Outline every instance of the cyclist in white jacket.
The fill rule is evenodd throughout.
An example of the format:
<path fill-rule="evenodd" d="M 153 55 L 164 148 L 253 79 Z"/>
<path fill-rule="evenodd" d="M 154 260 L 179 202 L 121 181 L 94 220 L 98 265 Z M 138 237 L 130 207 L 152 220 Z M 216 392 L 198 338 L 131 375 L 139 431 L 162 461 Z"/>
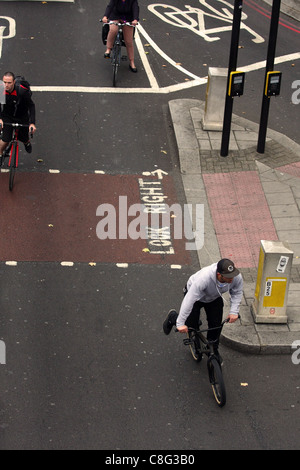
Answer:
<path fill-rule="evenodd" d="M 185 295 L 178 315 L 175 310 L 170 310 L 163 326 L 164 333 L 168 335 L 175 324 L 179 332 L 184 333 L 188 333 L 188 327 L 198 328 L 201 307 L 205 309 L 208 324 L 208 328 L 215 328 L 220 326 L 223 316 L 223 301 L 222 294 L 228 291 L 230 295 L 230 311 L 228 317 L 229 322 L 232 323 L 236 321 L 238 317 L 240 305 L 243 293 L 243 282 L 242 275 L 231 260 L 224 258 L 218 262 L 203 268 L 190 277 L 184 290 Z M 220 330 L 216 329 L 208 332 L 207 339 L 216 341 L 214 350 L 217 354 L 219 335 Z"/>

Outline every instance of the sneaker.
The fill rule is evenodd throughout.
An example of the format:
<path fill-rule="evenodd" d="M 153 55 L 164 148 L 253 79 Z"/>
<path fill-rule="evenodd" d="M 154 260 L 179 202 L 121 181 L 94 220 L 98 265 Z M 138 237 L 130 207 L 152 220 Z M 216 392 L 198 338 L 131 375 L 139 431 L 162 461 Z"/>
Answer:
<path fill-rule="evenodd" d="M 32 146 L 30 142 L 29 141 L 26 143 L 24 143 L 24 146 L 27 153 L 31 153 L 32 151 Z"/>
<path fill-rule="evenodd" d="M 163 324 L 163 330 L 166 335 L 170 335 L 169 334 L 174 326 L 176 325 L 176 321 L 178 316 L 177 312 L 173 309 L 171 309 L 168 314 L 166 319 Z"/>

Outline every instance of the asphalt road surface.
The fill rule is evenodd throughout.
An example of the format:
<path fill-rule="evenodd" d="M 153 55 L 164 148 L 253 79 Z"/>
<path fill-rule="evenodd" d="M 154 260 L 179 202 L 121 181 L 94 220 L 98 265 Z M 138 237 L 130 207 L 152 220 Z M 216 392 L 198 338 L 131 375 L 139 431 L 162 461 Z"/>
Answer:
<path fill-rule="evenodd" d="M 289 356 L 250 356 L 223 348 L 224 370 L 228 400 L 222 411 L 216 405 L 208 382 L 205 363 L 195 364 L 179 335 L 163 336 L 162 321 L 170 307 L 179 307 L 185 281 L 199 266 L 194 252 L 186 250 L 185 240 L 168 239 L 162 248 L 145 240 L 128 238 L 118 223 L 123 209 L 145 201 L 145 186 L 159 187 L 159 194 L 167 204 L 184 204 L 185 199 L 180 178 L 176 144 L 168 110 L 168 100 L 180 97 L 205 98 L 205 78 L 208 66 L 227 66 L 230 34 L 227 30 L 199 35 L 193 30 L 168 23 L 147 7 L 149 2 L 141 1 L 141 31 L 136 38 L 137 75 L 131 73 L 126 62 L 122 63 L 117 89 L 113 89 L 111 67 L 103 58 L 104 49 L 98 19 L 103 13 L 96 0 L 69 2 L 1 2 L 0 31 L 3 37 L 0 60 L 1 69 L 23 74 L 31 82 L 37 109 L 37 132 L 33 141 L 33 152 L 29 157 L 21 148 L 20 165 L 13 192 L 8 192 L 8 173 L 0 173 L 1 287 L 0 338 L 6 345 L 6 364 L 0 364 L 0 449 L 7 449 L 195 450 L 208 449 L 297 449 L 299 442 L 299 365 L 293 364 Z M 247 0 L 248 29 L 242 30 L 241 66 L 250 65 L 265 59 L 266 43 L 253 41 L 268 36 L 267 17 L 260 12 L 263 2 Z M 280 109 L 285 117 L 271 116 L 273 127 L 298 140 L 296 117 L 299 108 L 291 102 L 291 83 L 299 77 L 299 56 L 281 63 L 287 77 L 281 96 L 272 102 L 272 109 Z M 254 68 L 247 79 L 252 93 L 242 98 L 245 108 L 233 107 L 257 122 L 262 90 L 258 93 L 253 89 L 263 70 Z M 284 17 L 294 28 L 279 27 L 278 56 L 296 54 L 299 25 Z M 220 4 L 211 0 L 208 4 L 219 9 L 215 17 L 204 15 L 206 29 L 229 25 Z M 107 225 L 98 226 L 105 209 L 115 208 Z M 104 241 L 98 237 L 106 230 L 112 235 Z M 204 8 L 197 0 L 192 1 L 193 8 Z M 208 41 L 205 34 L 210 38 L 220 34 L 221 40 Z M 183 3 L 175 0 L 171 5 L 181 9 Z"/>

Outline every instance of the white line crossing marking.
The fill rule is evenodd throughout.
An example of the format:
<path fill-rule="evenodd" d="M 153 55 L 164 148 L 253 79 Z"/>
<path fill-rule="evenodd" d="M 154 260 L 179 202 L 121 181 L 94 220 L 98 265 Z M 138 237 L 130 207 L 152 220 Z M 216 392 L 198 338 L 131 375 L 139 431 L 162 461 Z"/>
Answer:
<path fill-rule="evenodd" d="M 151 87 L 152 88 L 158 90 L 159 86 L 157 81 L 153 73 L 150 65 L 140 38 L 140 36 L 137 29 L 136 28 L 135 37 L 135 42 L 141 58 L 144 68 L 149 80 Z"/>
<path fill-rule="evenodd" d="M 275 65 L 286 62 L 293 61 L 299 59 L 300 59 L 300 52 L 295 52 L 297 53 L 289 54 L 277 57 L 274 61 Z M 257 62 L 247 66 L 241 67 L 239 67 L 239 70 L 247 72 L 249 72 L 265 68 L 266 64 L 266 63 L 265 59 L 264 61 Z"/>
<path fill-rule="evenodd" d="M 166 94 L 202 85 L 207 83 L 207 76 L 201 78 L 194 75 L 197 78 L 185 82 L 165 87 L 157 88 L 149 78 L 150 83 L 152 83 L 153 87 L 145 88 L 129 88 L 107 87 L 95 87 L 73 86 L 31 86 L 32 91 L 39 92 L 52 92 L 85 93 L 129 93 L 149 93 Z M 289 54 L 277 57 L 275 60 L 276 65 L 281 63 L 298 60 L 300 59 L 300 52 Z M 259 70 L 266 67 L 266 60 L 258 62 L 242 67 L 238 67 L 239 70 L 249 72 Z M 184 73 L 185 69 L 177 65 L 170 59 L 171 63 Z M 193 75 L 188 72 L 190 76 Z"/>
<path fill-rule="evenodd" d="M 154 42 L 145 30 L 140 24 L 139 26 L 139 30 L 144 37 L 157 53 L 173 66 L 182 72 L 186 75 L 196 80 L 200 80 L 200 77 L 190 72 L 177 63 L 161 50 L 158 45 Z"/>

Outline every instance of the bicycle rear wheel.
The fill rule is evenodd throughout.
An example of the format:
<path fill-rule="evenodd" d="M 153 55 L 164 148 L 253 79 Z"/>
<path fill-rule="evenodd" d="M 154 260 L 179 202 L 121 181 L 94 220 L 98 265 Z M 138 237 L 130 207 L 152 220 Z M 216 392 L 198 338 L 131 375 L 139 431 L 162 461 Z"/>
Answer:
<path fill-rule="evenodd" d="M 15 174 L 16 166 L 17 149 L 17 145 L 13 145 L 10 161 L 9 180 L 9 190 L 11 191 L 13 190 Z"/>
<path fill-rule="evenodd" d="M 188 334 L 190 342 L 189 345 L 191 353 L 193 358 L 196 362 L 200 362 L 202 359 L 202 354 L 201 349 L 200 340 L 197 334 L 193 331 L 192 331 L 188 333 Z"/>
<path fill-rule="evenodd" d="M 219 407 L 223 407 L 226 402 L 226 393 L 224 381 L 220 364 L 215 357 L 209 358 L 207 363 L 208 369 L 209 378 L 213 391 L 215 399 Z"/>

